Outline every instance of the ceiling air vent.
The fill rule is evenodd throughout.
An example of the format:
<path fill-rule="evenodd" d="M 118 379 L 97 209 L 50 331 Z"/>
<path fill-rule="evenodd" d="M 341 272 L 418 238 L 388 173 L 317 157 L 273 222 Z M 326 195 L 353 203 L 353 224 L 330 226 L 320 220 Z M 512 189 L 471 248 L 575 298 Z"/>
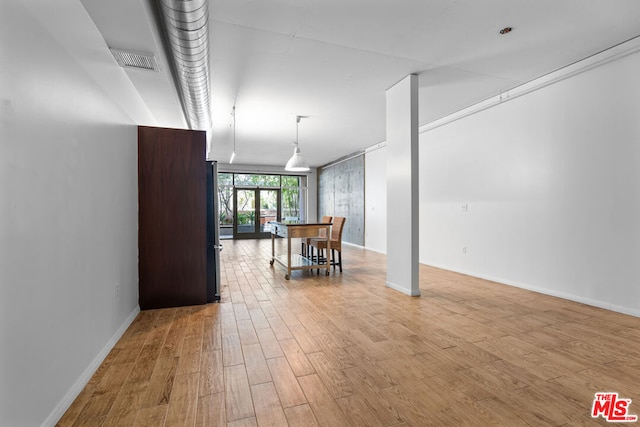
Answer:
<path fill-rule="evenodd" d="M 141 69 L 155 71 L 159 71 L 158 65 L 154 55 L 150 54 L 128 51 L 118 49 L 110 48 L 111 51 L 118 64 L 123 67 Z"/>

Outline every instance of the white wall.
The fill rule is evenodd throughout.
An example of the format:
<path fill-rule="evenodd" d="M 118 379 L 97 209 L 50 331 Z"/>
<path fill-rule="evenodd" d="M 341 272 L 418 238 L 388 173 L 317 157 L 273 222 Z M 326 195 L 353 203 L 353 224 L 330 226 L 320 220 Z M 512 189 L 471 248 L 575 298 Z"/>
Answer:
<path fill-rule="evenodd" d="M 420 262 L 637 315 L 640 315 L 640 270 L 636 267 L 640 256 L 640 116 L 640 53 L 635 53 L 486 110 L 421 134 L 420 157 Z"/>
<path fill-rule="evenodd" d="M 387 195 L 386 180 L 387 160 L 386 145 L 372 150 L 368 150 L 365 154 L 365 248 L 371 250 L 383 253 L 386 253 L 387 221 Z"/>
<path fill-rule="evenodd" d="M 76 25 L 92 25 L 91 20 L 77 21 L 75 14 L 85 15 L 79 1 L 59 1 L 52 7 L 64 16 L 34 15 L 32 8 L 49 9 L 52 5 L 3 2 L 0 30 L 0 207 L 0 425 L 25 427 L 54 423 L 137 311 L 137 130 L 131 119 L 121 111 L 75 58 L 69 46 L 63 46 L 42 22 L 48 19 L 63 33 L 87 45 L 89 39 L 76 37 Z M 98 52 L 109 52 L 101 45 L 95 47 L 94 60 L 104 60 Z M 117 297 L 114 289 L 117 282 L 120 286 Z"/>

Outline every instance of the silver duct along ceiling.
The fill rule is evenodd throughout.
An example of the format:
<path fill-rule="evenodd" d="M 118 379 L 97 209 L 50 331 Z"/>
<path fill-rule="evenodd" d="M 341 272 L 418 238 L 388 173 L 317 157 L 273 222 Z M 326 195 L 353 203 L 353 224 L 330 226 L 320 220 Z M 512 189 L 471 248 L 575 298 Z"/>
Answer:
<path fill-rule="evenodd" d="M 208 130 L 211 125 L 210 103 L 208 22 L 209 22 L 208 0 L 152 0 L 159 20 L 167 52 L 182 105 L 190 129 Z"/>

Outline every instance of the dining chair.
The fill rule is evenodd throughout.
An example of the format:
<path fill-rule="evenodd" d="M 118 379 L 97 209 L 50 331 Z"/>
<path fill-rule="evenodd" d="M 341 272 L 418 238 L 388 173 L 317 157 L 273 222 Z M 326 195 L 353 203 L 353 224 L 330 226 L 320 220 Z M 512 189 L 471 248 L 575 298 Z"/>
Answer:
<path fill-rule="evenodd" d="M 342 273 L 342 258 L 341 253 L 342 245 L 342 234 L 346 218 L 344 217 L 333 217 L 333 224 L 331 230 L 330 240 L 331 256 L 332 260 L 331 265 L 334 265 L 334 271 L 337 264 Z M 324 258 L 324 252 L 327 248 L 327 242 L 326 238 L 311 238 L 308 244 L 312 249 L 312 255 L 313 253 L 313 248 L 316 248 L 318 252 L 318 265 Z M 338 251 L 338 260 L 336 263 L 335 251 Z M 319 269 L 317 271 L 319 274 Z"/>
<path fill-rule="evenodd" d="M 313 237 L 309 237 L 301 241 L 302 248 L 301 246 L 301 252 L 302 256 L 307 257 L 309 256 L 309 246 L 310 242 Z M 331 216 L 323 216 L 320 223 L 327 224 L 331 224 L 333 217 Z M 322 228 L 324 229 L 320 229 L 317 238 L 326 238 L 326 229 Z"/>

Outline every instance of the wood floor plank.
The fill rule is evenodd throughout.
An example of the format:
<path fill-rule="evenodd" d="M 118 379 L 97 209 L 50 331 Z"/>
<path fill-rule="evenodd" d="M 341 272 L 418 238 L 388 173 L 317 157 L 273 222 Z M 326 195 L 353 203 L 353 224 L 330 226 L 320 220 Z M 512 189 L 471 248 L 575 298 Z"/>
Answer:
<path fill-rule="evenodd" d="M 250 320 L 251 318 L 246 303 L 244 304 L 234 304 L 233 309 L 234 307 L 234 312 L 236 320 L 236 321 L 245 320 Z"/>
<path fill-rule="evenodd" d="M 77 419 L 80 413 L 86 404 L 92 399 L 93 395 L 93 388 L 89 388 L 88 386 L 82 390 L 78 396 L 58 422 L 55 427 L 69 427 L 73 425 Z"/>
<path fill-rule="evenodd" d="M 126 364 L 120 364 L 114 363 L 108 370 L 100 382 L 95 388 L 95 393 L 108 393 L 119 389 L 125 382 L 134 365 L 134 361 Z"/>
<path fill-rule="evenodd" d="M 114 426 L 129 425 L 133 424 L 136 417 L 136 412 L 143 407 L 144 399 L 148 385 L 148 381 L 140 382 L 131 382 L 127 381 L 122 387 L 107 416 L 104 426 Z"/>
<path fill-rule="evenodd" d="M 203 338 L 201 333 L 199 336 L 189 335 L 191 336 L 185 336 L 182 352 L 179 361 L 177 371 L 177 375 L 199 372 L 201 360 L 202 346 Z"/>
<path fill-rule="evenodd" d="M 226 426 L 225 397 L 224 392 L 219 392 L 217 393 L 211 394 L 199 397 L 196 416 L 195 427 L 222 427 Z"/>
<path fill-rule="evenodd" d="M 496 396 L 481 400 L 477 403 L 483 407 L 498 419 L 500 420 L 501 425 L 510 426 L 523 426 L 532 425 L 527 423 L 527 419 L 531 419 L 530 415 L 523 416 L 513 410 L 513 404 L 506 399 L 504 401 L 500 398 Z M 550 426 L 555 424 L 550 424 L 548 420 L 542 419 L 537 419 L 534 425 L 545 426 Z"/>
<path fill-rule="evenodd" d="M 336 400 L 342 411 L 348 420 L 350 425 L 357 426 L 382 426 L 386 425 L 382 420 L 378 419 L 371 409 L 359 395 L 352 395 L 346 397 L 340 398 Z"/>
<path fill-rule="evenodd" d="M 405 420 L 409 425 L 424 426 L 432 425 L 436 426 L 441 424 L 437 418 L 430 412 L 424 410 L 422 403 L 416 400 L 415 395 L 413 398 L 400 386 L 393 386 L 381 390 L 381 393 L 384 397 L 398 411 L 400 417 Z"/>
<path fill-rule="evenodd" d="M 441 425 L 466 426 L 477 426 L 500 425 L 501 420 L 484 407 L 469 399 L 463 399 L 456 402 L 456 404 L 436 414 L 436 417 L 441 421 Z"/>
<path fill-rule="evenodd" d="M 224 392 L 224 374 L 222 350 L 206 351 L 202 353 L 201 364 L 199 373 L 200 375 L 199 388 L 199 396 L 205 396 L 217 393 Z"/>
<path fill-rule="evenodd" d="M 196 412 L 198 400 L 198 387 L 199 375 L 196 373 L 188 373 L 190 374 L 176 375 L 166 416 L 166 425 L 194 425 L 196 416 Z"/>
<path fill-rule="evenodd" d="M 149 381 L 155 367 L 155 363 L 159 356 L 161 349 L 161 343 L 154 343 L 156 344 L 145 345 L 136 360 L 127 381 L 136 382 Z"/>
<path fill-rule="evenodd" d="M 331 427 L 336 426 L 349 425 L 348 420 L 317 374 L 299 377 L 299 383 L 320 426 L 324 426 Z"/>
<path fill-rule="evenodd" d="M 398 409 L 382 394 L 382 389 L 377 386 L 364 371 L 356 367 L 344 370 L 344 374 L 348 379 L 355 392 L 369 408 L 369 412 L 372 414 L 385 425 L 394 425 L 404 421 Z"/>
<path fill-rule="evenodd" d="M 258 426 L 257 421 L 255 417 L 252 417 L 244 419 L 230 422 L 226 423 L 227 427 L 256 427 Z"/>
<path fill-rule="evenodd" d="M 298 344 L 304 353 L 311 353 L 321 351 L 322 349 L 309 333 L 307 331 L 305 327 L 300 324 L 296 324 L 292 325 L 288 325 L 290 330 Z"/>
<path fill-rule="evenodd" d="M 355 366 L 352 366 L 358 368 L 367 376 L 367 380 L 377 387 L 379 389 L 396 385 L 398 384 L 389 376 L 385 370 L 377 366 L 374 361 L 370 360 L 367 354 L 357 347 L 348 347 L 344 350 L 351 356 Z"/>
<path fill-rule="evenodd" d="M 270 328 L 270 325 L 268 321 L 261 308 L 249 309 L 249 313 L 255 329 L 258 330 L 263 329 Z"/>
<path fill-rule="evenodd" d="M 222 341 L 221 324 L 217 317 L 211 316 L 205 316 L 205 326 L 203 338 L 203 342 L 202 351 L 208 351 L 221 350 L 222 346 Z"/>
<path fill-rule="evenodd" d="M 354 392 L 351 384 L 345 376 L 340 366 L 335 364 L 326 356 L 324 352 L 310 353 L 308 356 L 315 370 L 327 389 L 334 398 L 339 398 L 348 396 L 353 394 Z"/>
<path fill-rule="evenodd" d="M 100 423 L 102 423 L 106 417 L 117 397 L 119 391 L 111 391 L 98 394 L 94 393 L 92 397 L 81 410 L 73 424 L 74 426 L 85 424 L 94 420 L 100 419 Z"/>
<path fill-rule="evenodd" d="M 249 383 L 247 377 L 244 365 L 225 366 L 225 394 L 226 418 L 228 422 L 240 420 L 255 416 Z"/>
<path fill-rule="evenodd" d="M 242 345 L 248 345 L 255 344 L 259 343 L 259 341 L 254 328 L 253 323 L 250 319 L 243 319 L 237 321 L 238 331 L 240 339 Z"/>
<path fill-rule="evenodd" d="M 269 368 L 272 378 L 283 408 L 295 406 L 307 403 L 306 399 L 287 360 L 283 357 L 267 359 L 267 364 Z"/>
<path fill-rule="evenodd" d="M 263 426 L 279 427 L 287 425 L 287 420 L 276 391 L 274 384 L 270 382 L 250 386 L 258 425 Z"/>
<path fill-rule="evenodd" d="M 168 405 L 161 405 L 158 406 L 143 408 L 136 412 L 136 416 L 133 422 L 132 427 L 165 426 L 165 422 L 166 414 L 168 409 Z"/>
<path fill-rule="evenodd" d="M 328 277 L 299 271 L 287 282 L 280 267 L 270 267 L 271 241 L 246 240 L 226 242 L 221 265 L 221 303 L 140 312 L 59 422 L 60 427 L 128 425 L 140 426 L 207 425 L 245 426 L 270 425 L 315 426 L 381 425 L 390 426 L 457 425 L 607 425 L 605 419 L 591 419 L 589 411 L 596 391 L 615 391 L 634 402 L 640 401 L 640 318 L 625 315 L 427 266 L 420 265 L 421 298 L 410 298 L 385 286 L 385 256 L 350 246 L 342 248 L 349 267 Z M 276 241 L 280 251 L 285 243 Z"/>
<path fill-rule="evenodd" d="M 283 340 L 290 339 L 294 338 L 292 334 L 289 329 L 285 323 L 280 317 L 281 316 L 277 315 L 272 317 L 266 317 L 269 323 L 273 332 L 278 340 Z"/>
<path fill-rule="evenodd" d="M 275 358 L 284 356 L 284 353 L 273 331 L 269 327 L 269 329 L 260 330 L 259 339 L 262 348 L 265 359 Z"/>
<path fill-rule="evenodd" d="M 160 357 L 156 362 L 143 400 L 142 407 L 150 407 L 168 404 L 171 395 L 179 361 L 179 357 Z"/>
<path fill-rule="evenodd" d="M 289 427 L 315 427 L 319 425 L 311 409 L 311 407 L 307 404 L 286 408 L 284 410 L 287 420 Z"/>
<path fill-rule="evenodd" d="M 233 334 L 223 335 L 222 340 L 223 362 L 224 366 L 231 366 L 241 364 L 244 362 L 239 334 L 234 332 Z"/>
<path fill-rule="evenodd" d="M 205 319 L 203 313 L 203 309 L 199 307 L 192 310 L 192 314 L 188 318 L 188 320 L 185 332 L 185 337 L 195 337 L 201 340 L 203 335 L 204 323 Z"/>
<path fill-rule="evenodd" d="M 256 344 L 247 345 L 242 347 L 249 384 L 253 385 L 272 381 L 271 375 L 262 351 L 262 348 L 260 344 L 256 343 Z"/>
<path fill-rule="evenodd" d="M 280 340 L 279 343 L 282 350 L 290 365 L 292 370 L 296 376 L 302 376 L 312 374 L 316 372 L 313 366 L 304 352 L 300 347 L 295 339 L 290 339 L 286 340 Z"/>
<path fill-rule="evenodd" d="M 166 357 L 179 357 L 182 350 L 182 346 L 186 332 L 186 326 L 188 321 L 187 317 L 183 314 L 183 310 L 177 309 L 175 315 L 175 316 L 168 333 L 167 334 L 161 352 L 161 356 Z"/>

